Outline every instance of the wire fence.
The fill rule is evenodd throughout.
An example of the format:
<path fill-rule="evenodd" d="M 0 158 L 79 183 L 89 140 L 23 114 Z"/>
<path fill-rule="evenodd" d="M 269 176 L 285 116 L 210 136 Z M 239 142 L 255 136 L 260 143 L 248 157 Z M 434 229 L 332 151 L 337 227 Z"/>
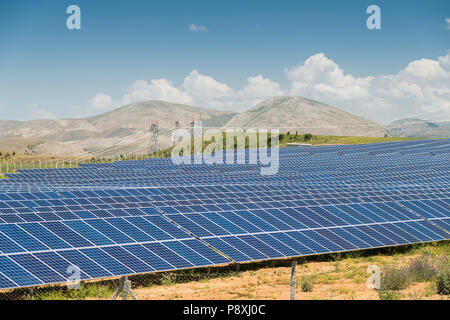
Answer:
<path fill-rule="evenodd" d="M 75 289 L 72 282 L 70 285 L 66 284 L 50 285 L 38 287 L 21 288 L 0 292 L 0 300 L 74 300 L 97 299 L 111 299 L 119 285 L 120 278 L 109 280 L 92 280 L 82 281 Z M 142 274 L 129 276 L 128 278 L 131 282 L 131 289 L 144 288 L 149 288 L 160 285 L 161 286 L 220 278 L 239 276 L 241 272 L 240 268 L 232 266 L 221 267 L 192 269 L 169 272 Z"/>
<path fill-rule="evenodd" d="M 157 286 L 166 286 L 184 283 L 206 281 L 213 279 L 223 279 L 234 277 L 238 279 L 234 285 L 240 286 L 243 280 L 239 278 L 247 271 L 255 271 L 266 268 L 291 267 L 293 260 L 300 265 L 312 262 L 331 262 L 336 263 L 347 258 L 356 259 L 381 255 L 409 254 L 421 249 L 434 248 L 447 248 L 446 241 L 434 243 L 405 245 L 392 247 L 368 249 L 349 252 L 333 253 L 301 257 L 261 261 L 238 264 L 231 264 L 223 266 L 215 266 L 166 272 L 152 273 L 128 276 L 132 290 L 139 289 L 151 290 Z M 119 286 L 119 278 L 105 280 L 87 280 L 81 282 L 79 288 L 70 288 L 67 283 L 37 287 L 21 288 L 0 292 L 0 300 L 110 300 Z M 286 276 L 286 283 L 290 283 L 290 278 Z M 297 272 L 298 276 L 301 276 L 301 272 Z"/>

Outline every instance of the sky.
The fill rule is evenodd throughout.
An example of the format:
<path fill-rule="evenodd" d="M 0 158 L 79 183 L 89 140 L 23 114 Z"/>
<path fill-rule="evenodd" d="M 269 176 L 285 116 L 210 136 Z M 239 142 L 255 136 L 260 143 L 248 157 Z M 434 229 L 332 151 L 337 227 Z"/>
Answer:
<path fill-rule="evenodd" d="M 274 95 L 297 95 L 317 100 L 382 123 L 406 117 L 413 117 L 441 121 L 450 120 L 450 1 L 394 1 L 362 0 L 328 1 L 203 0 L 191 1 L 153 0 L 149 1 L 63 0 L 1 0 L 0 5 L 0 119 L 26 120 L 42 118 L 60 118 L 83 117 L 104 112 L 124 104 L 146 100 L 162 100 L 221 110 L 243 111 Z M 381 13 L 381 29 L 368 29 L 366 22 L 372 13 L 365 12 L 370 5 L 378 5 Z M 71 4 L 80 7 L 80 29 L 68 29 L 67 20 L 72 14 L 65 11 Z"/>

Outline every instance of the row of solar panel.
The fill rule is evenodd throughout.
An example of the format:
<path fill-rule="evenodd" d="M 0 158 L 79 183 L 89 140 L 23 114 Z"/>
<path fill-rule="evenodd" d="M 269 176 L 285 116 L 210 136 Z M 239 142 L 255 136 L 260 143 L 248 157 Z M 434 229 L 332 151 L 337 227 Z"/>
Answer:
<path fill-rule="evenodd" d="M 30 185 L 42 183 L 48 184 L 50 182 L 74 186 L 79 185 L 94 184 L 125 186 L 136 186 L 136 183 L 146 183 L 146 186 L 164 184 L 168 182 L 172 185 L 178 181 L 184 182 L 193 180 L 197 182 L 203 182 L 207 184 L 208 179 L 215 182 L 222 182 L 225 184 L 235 180 L 239 177 L 248 182 L 269 182 L 290 180 L 304 182 L 315 182 L 332 181 L 338 183 L 346 180 L 359 181 L 370 180 L 384 178 L 389 178 L 392 173 L 386 170 L 368 179 L 368 176 L 362 175 L 366 172 L 362 167 L 358 176 L 358 171 L 352 170 L 353 174 L 343 175 L 338 173 L 344 165 L 340 165 L 330 171 L 323 169 L 320 173 L 304 175 L 309 169 L 294 167 L 284 174 L 286 169 L 281 169 L 278 175 L 274 176 L 259 176 L 259 170 L 247 171 L 236 171 L 232 174 L 225 175 L 211 174 L 196 174 L 184 175 L 175 173 L 166 175 L 164 180 L 159 176 L 152 177 L 148 172 L 136 173 L 136 176 L 129 174 L 118 172 L 112 175 L 103 174 L 95 178 L 87 174 L 85 178 L 79 177 L 71 177 L 64 176 L 60 178 L 52 179 L 33 179 L 29 177 L 24 177 L 24 182 L 28 182 Z M 402 179 L 406 181 L 412 181 L 414 176 L 423 176 L 423 169 L 419 168 L 416 173 L 412 169 L 403 170 L 399 170 L 398 174 L 404 173 Z M 20 174 L 18 175 L 11 175 L 9 180 L 0 182 L 0 186 L 4 186 L 8 187 L 12 184 L 20 183 Z M 443 171 L 448 171 L 448 166 L 441 168 L 437 164 L 433 163 L 432 165 Z M 302 174 L 296 176 L 292 175 L 294 171 Z M 383 165 L 379 165 L 383 167 L 388 167 L 388 164 Z M 447 159 L 441 161 L 449 161 Z M 434 176 L 430 175 L 431 179 Z"/>
<path fill-rule="evenodd" d="M 56 180 L 69 182 L 74 178 L 82 180 L 106 180 L 121 177 L 125 180 L 131 178 L 135 179 L 144 176 L 147 178 L 153 178 L 170 177 L 176 175 L 181 178 L 206 177 L 214 176 L 216 178 L 231 178 L 237 174 L 245 176 L 250 176 L 258 172 L 260 167 L 249 164 L 245 165 L 225 166 L 218 171 L 212 170 L 206 165 L 199 167 L 193 166 L 188 170 L 180 172 L 173 170 L 167 170 L 161 169 L 156 172 L 152 170 L 118 170 L 114 168 L 102 170 L 88 170 L 75 168 L 68 172 L 61 172 L 56 169 L 48 169 L 28 171 L 19 171 L 17 174 L 9 175 L 12 180 L 17 181 L 24 180 L 37 182 L 38 181 L 51 181 Z M 447 157 L 443 156 L 439 158 L 433 157 L 432 161 L 423 163 L 398 161 L 390 163 L 383 161 L 371 162 L 365 159 L 359 163 L 353 159 L 339 159 L 333 162 L 326 162 L 322 164 L 314 158 L 307 161 L 293 161 L 286 163 L 286 159 L 281 158 L 279 163 L 283 166 L 279 169 L 281 173 L 298 172 L 303 172 L 301 178 L 310 177 L 325 177 L 331 173 L 352 171 L 357 175 L 364 172 L 364 164 L 371 169 L 368 173 L 375 177 L 382 177 L 391 171 L 399 175 L 405 172 L 412 174 L 433 173 L 438 169 L 448 169 L 448 165 L 445 161 Z M 434 165 L 432 170 L 430 164 Z"/>
<path fill-rule="evenodd" d="M 49 251 L 40 251 L 44 248 L 32 247 L 41 252 L 0 256 L 0 288 L 5 288 L 64 282 L 67 278 L 70 264 L 81 268 L 81 279 L 100 278 L 130 274 L 206 266 L 229 263 L 229 261 L 197 240 L 193 239 L 153 242 L 115 246 L 110 245 L 105 238 L 92 233 L 92 229 L 86 231 L 86 225 L 82 228 L 78 227 L 77 231 L 84 230 L 85 235 L 95 236 L 95 244 L 103 247 Z M 430 223 L 425 221 L 401 222 L 339 227 L 299 231 L 269 232 L 235 236 L 205 237 L 205 241 L 237 262 L 300 256 L 323 253 L 344 251 L 413 243 L 420 241 L 435 241 L 449 238 L 449 233 L 441 230 Z M 70 232 L 54 225 L 47 224 L 46 228 L 57 234 L 64 234 L 64 238 L 78 247 L 87 247 L 88 243 L 80 243 L 80 239 Z M 121 230 L 137 236 L 136 230 L 123 229 Z M 35 226 L 28 224 L 27 231 L 35 230 Z M 19 238 L 28 239 L 22 233 Z M 109 233 L 112 226 L 105 227 Z M 138 225 L 142 227 L 142 220 Z M 34 233 L 28 233 L 28 237 Z"/>
<path fill-rule="evenodd" d="M 287 208 L 283 209 L 251 210 L 246 211 L 224 212 L 193 213 L 183 214 L 168 214 L 167 217 L 179 225 L 189 230 L 197 236 L 202 237 L 216 235 L 237 234 L 292 230 L 298 230 L 314 228 L 368 224 L 399 221 L 411 221 L 420 219 L 418 216 L 395 204 L 373 208 L 358 204 L 353 206 L 348 206 L 344 205 L 336 207 Z M 446 216 L 442 215 L 438 218 L 450 217 L 449 211 Z"/>
<path fill-rule="evenodd" d="M 196 239 L 156 242 L 114 246 L 107 246 L 99 248 L 89 248 L 27 253 L 4 256 L 0 255 L 0 289 L 31 286 L 56 283 L 64 283 L 73 275 L 78 267 L 80 272 L 80 280 L 114 277 L 118 276 L 180 269 L 225 264 L 231 262 Z"/>
<path fill-rule="evenodd" d="M 42 207 L 48 207 L 52 206 L 57 207 L 85 205 L 112 205 L 120 203 L 127 204 L 137 202 L 151 202 L 155 205 L 168 205 L 174 206 L 179 205 L 187 206 L 192 205 L 229 203 L 231 198 L 233 203 L 246 202 L 267 202 L 288 200 L 280 206 L 304 206 L 332 204 L 368 202 L 392 201 L 418 199 L 436 199 L 450 197 L 450 193 L 438 192 L 432 192 L 416 194 L 411 193 L 398 195 L 390 195 L 362 196 L 358 197 L 345 194 L 334 193 L 330 194 L 300 195 L 296 193 L 285 194 L 281 191 L 277 192 L 253 192 L 244 193 L 240 192 L 214 193 L 182 194 L 147 196 L 142 195 L 126 196 L 111 196 L 74 198 L 72 197 L 63 199 L 61 198 L 45 199 L 40 200 L 36 198 L 32 200 L 17 200 L 18 193 L 10 196 L 4 194 L 1 198 L 17 198 L 14 200 L 0 200 L 0 213 L 15 213 L 9 209 L 16 208 L 23 208 L 22 212 L 31 212 L 35 210 L 26 211 L 26 208 L 31 209 Z M 45 209 L 37 211 L 45 212 Z M 30 198 L 35 195 L 31 194 Z"/>
<path fill-rule="evenodd" d="M 43 206 L 48 205 L 64 205 L 54 201 L 61 200 L 59 201 L 89 198 L 112 199 L 118 202 L 136 202 L 137 200 L 144 201 L 147 199 L 153 201 L 182 200 L 196 198 L 200 199 L 211 198 L 244 198 L 249 196 L 262 198 L 267 197 L 284 196 L 288 193 L 292 199 L 300 200 L 302 199 L 306 200 L 344 198 L 376 197 L 397 196 L 414 196 L 423 195 L 425 190 L 428 194 L 433 195 L 437 193 L 440 196 L 445 195 L 450 196 L 450 194 L 444 187 L 431 190 L 423 188 L 410 190 L 392 190 L 392 188 L 388 188 L 384 191 L 376 190 L 367 190 L 360 188 L 355 188 L 346 192 L 342 191 L 337 187 L 333 190 L 329 190 L 323 189 L 317 190 L 309 188 L 305 191 L 304 186 L 266 185 L 265 188 L 255 188 L 243 185 L 241 186 L 217 188 L 213 186 L 199 186 L 196 188 L 186 188 L 182 187 L 131 189 L 114 190 L 74 191 L 70 192 L 66 191 L 46 193 L 16 193 L 0 194 L 0 201 L 39 201 L 52 200 L 49 202 L 43 202 Z"/>
<path fill-rule="evenodd" d="M 436 171 L 426 172 L 421 168 L 402 170 L 394 170 L 393 168 L 379 172 L 366 173 L 363 168 L 358 172 L 354 168 L 342 166 L 337 166 L 336 168 L 328 170 L 324 169 L 319 173 L 314 173 L 304 167 L 302 172 L 297 166 L 295 171 L 285 167 L 277 170 L 278 176 L 258 176 L 259 170 L 252 172 L 248 170 L 242 171 L 237 171 L 232 174 L 225 175 L 209 174 L 193 174 L 188 175 L 166 174 L 165 179 L 169 181 L 176 181 L 177 177 L 180 181 L 185 181 L 194 180 L 199 182 L 203 181 L 207 182 L 210 179 L 217 182 L 224 182 L 235 179 L 239 176 L 247 181 L 259 182 L 278 181 L 282 178 L 288 179 L 292 181 L 308 182 L 313 180 L 317 182 L 330 181 L 336 182 L 343 181 L 369 181 L 389 178 L 401 181 L 411 181 L 418 177 L 429 178 L 440 178 L 445 179 L 446 177 L 441 177 Z M 119 172 L 110 175 L 106 174 L 101 174 L 97 176 L 87 174 L 84 176 L 79 175 L 73 176 L 69 176 L 65 175 L 60 177 L 52 176 L 32 177 L 20 174 L 8 175 L 9 180 L 1 185 L 11 183 L 20 183 L 22 180 L 30 184 L 47 183 L 58 183 L 70 185 L 78 185 L 90 183 L 101 183 L 115 185 L 120 185 L 120 183 L 137 182 L 157 182 L 162 183 L 161 176 L 155 177 L 146 173 L 139 173 L 131 174 Z M 437 169 L 448 170 L 448 166 L 440 168 L 434 164 L 431 164 Z M 292 176 L 293 171 L 300 174 L 297 176 Z"/>
<path fill-rule="evenodd" d="M 394 205 L 374 208 L 370 211 L 362 205 L 333 207 L 300 208 L 296 209 L 291 208 L 247 211 L 176 214 L 168 214 L 167 218 L 199 237 L 221 236 L 225 235 L 294 230 L 301 230 L 327 227 L 363 225 L 396 221 L 407 221 L 418 220 L 419 217 L 400 206 Z M 38 223 L 0 224 L 0 253 L 6 254 L 30 251 L 96 246 L 186 238 L 191 237 L 161 216 L 145 216 L 143 217 L 134 217 L 54 221 L 49 221 Z"/>
<path fill-rule="evenodd" d="M 133 181 L 124 182 L 116 184 L 104 183 L 88 183 L 76 185 L 74 184 L 67 185 L 63 184 L 40 184 L 36 185 L 32 184 L 14 184 L 9 188 L 4 188 L 0 185 L 0 193 L 21 192 L 46 192 L 53 191 L 74 190 L 78 189 L 83 190 L 116 189 L 125 189 L 132 185 L 135 187 L 145 188 L 157 186 L 161 187 L 170 186 L 184 186 L 190 183 L 195 183 L 198 185 L 203 185 L 208 186 L 215 183 L 220 184 L 239 184 L 243 185 L 250 184 L 262 184 L 271 185 L 285 183 L 294 183 L 299 184 L 298 181 L 287 181 L 287 179 L 279 179 L 276 181 L 261 181 L 249 179 L 234 179 L 215 181 L 208 179 L 202 181 L 184 180 L 174 178 L 160 181 L 150 181 L 146 179 L 141 182 Z M 390 184 L 390 180 L 378 181 L 344 181 L 340 178 L 333 181 L 321 181 L 313 180 L 303 184 L 303 188 L 316 187 L 321 187 L 335 185 L 337 189 L 341 186 L 354 185 L 372 186 L 377 185 Z M 449 182 L 449 178 L 441 178 L 443 179 L 428 180 L 423 186 L 427 185 L 445 191 L 445 187 Z M 413 184 L 417 185 L 417 179 L 409 181 L 405 180 L 399 183 L 406 184 Z"/>
<path fill-rule="evenodd" d="M 147 203 L 133 203 L 132 208 L 128 208 L 123 205 L 117 206 L 108 205 L 109 209 L 99 205 L 46 207 L 23 210 L 25 208 L 16 208 L 18 214 L 2 211 L 12 209 L 0 209 L 0 223 L 10 223 L 65 220 L 99 218 L 150 215 L 159 215 L 163 212 L 168 214 L 197 212 L 198 213 L 232 211 L 238 211 L 245 214 L 249 214 L 256 210 L 285 210 L 289 208 L 306 215 L 316 214 L 328 217 L 332 213 L 338 216 L 345 215 L 347 211 L 362 212 L 368 216 L 375 214 L 375 218 L 363 220 L 356 218 L 362 222 L 379 221 L 389 221 L 397 216 L 400 220 L 405 218 L 414 219 L 418 214 L 425 218 L 438 218 L 450 215 L 450 198 L 441 200 L 424 200 L 392 202 L 353 204 L 298 207 L 295 201 L 248 202 L 225 204 L 181 206 L 182 205 L 169 206 L 165 204 L 156 208 Z M 411 213 L 410 210 L 416 214 Z"/>
<path fill-rule="evenodd" d="M 74 190 L 68 191 L 60 191 L 65 193 L 60 196 L 54 192 L 41 193 L 37 192 L 32 194 L 26 193 L 13 194 L 9 193 L 0 195 L 1 200 L 32 200 L 36 198 L 40 200 L 50 199 L 73 198 L 131 196 L 139 195 L 156 196 L 172 196 L 175 194 L 187 194 L 192 195 L 204 193 L 227 193 L 232 192 L 237 193 L 260 192 L 283 192 L 291 194 L 295 194 L 306 195 L 310 193 L 315 196 L 322 194 L 338 194 L 343 197 L 354 197 L 360 195 L 364 196 L 381 195 L 396 195 L 409 194 L 413 195 L 422 194 L 426 192 L 437 192 L 428 185 L 421 186 L 417 184 L 396 186 L 391 184 L 389 185 L 354 185 L 348 186 L 344 184 L 335 185 L 321 184 L 304 184 L 291 184 L 249 185 L 244 184 L 215 186 L 213 185 L 199 185 L 195 187 L 188 186 L 158 187 L 138 189 L 133 189 L 129 188 L 116 190 L 110 190 L 103 188 L 103 190 L 94 190 L 95 186 L 79 191 Z M 445 192 L 448 190 L 438 185 L 436 188 L 441 192 Z"/>
<path fill-rule="evenodd" d="M 171 240 L 172 239 L 184 239 L 193 238 L 191 236 L 161 216 L 146 216 L 142 217 L 134 217 L 99 219 L 94 219 L 59 221 L 51 221 L 30 223 L 4 224 L 0 225 L 0 254 L 6 254 L 84 247 L 90 247 L 117 244 L 128 244 L 142 242 Z"/>
<path fill-rule="evenodd" d="M 201 212 L 182 214 L 167 212 L 167 217 L 197 236 L 202 237 L 217 235 L 268 232 L 279 230 L 298 230 L 312 228 L 366 224 L 383 222 L 416 220 L 420 218 L 417 214 L 425 218 L 437 218 L 448 217 L 450 212 L 437 203 L 430 202 L 431 207 L 420 201 L 401 203 L 411 210 L 394 203 L 361 204 L 334 206 L 287 208 L 260 210 Z M 28 232 L 37 239 L 43 238 L 51 240 L 50 232 L 62 239 L 69 241 L 66 245 L 77 246 L 106 245 L 105 238 L 114 237 L 112 243 L 127 243 L 158 240 L 167 240 L 167 238 L 152 237 L 151 234 L 166 234 L 161 230 L 171 231 L 172 235 L 189 236 L 159 215 L 99 219 L 93 214 L 86 212 L 92 215 L 75 216 L 62 222 L 54 221 L 60 216 L 46 217 L 50 220 L 40 223 L 0 224 L 0 231 L 4 233 L 3 241 L 0 245 L 0 252 L 7 253 L 19 252 L 21 240 Z M 62 242 L 55 237 L 56 244 L 51 249 L 67 248 L 67 246 L 60 246 Z M 98 234 L 95 229 L 103 233 L 106 237 Z M 22 227 L 26 232 L 18 232 Z M 95 239 L 91 244 L 88 239 Z M 37 245 L 32 241 L 32 247 Z M 25 251 L 32 249 L 24 247 Z M 79 219 L 83 218 L 83 221 L 73 219 Z M 45 250 L 41 248 L 35 250 Z"/>
<path fill-rule="evenodd" d="M 436 241 L 450 238 L 449 234 L 425 221 L 411 222 L 388 223 L 367 225 L 298 231 L 263 233 L 249 235 L 212 237 L 203 239 L 208 243 L 238 262 L 300 256 L 373 248 L 408 244 L 420 242 Z"/>
<path fill-rule="evenodd" d="M 156 173 L 150 170 L 125 172 L 119 170 L 115 171 L 101 172 L 90 172 L 74 171 L 69 173 L 63 174 L 58 171 L 56 175 L 51 172 L 45 173 L 46 168 L 43 172 L 34 174 L 19 172 L 9 177 L 16 181 L 24 180 L 37 182 L 54 180 L 69 181 L 74 178 L 84 180 L 105 180 L 118 177 L 137 178 L 144 176 L 150 178 L 160 178 L 163 176 L 172 176 L 176 174 L 173 170 L 165 172 L 162 170 Z M 351 169 L 356 176 L 364 172 L 364 167 L 361 162 L 360 168 L 357 163 L 353 166 L 347 162 L 336 163 L 329 167 L 325 164 L 320 166 L 316 165 L 312 166 L 306 163 L 293 164 L 295 163 L 286 164 L 278 170 L 285 175 L 291 172 L 300 172 L 304 174 L 300 178 L 313 177 L 324 177 L 328 174 L 338 173 L 349 173 Z M 407 164 L 397 170 L 397 166 L 402 165 L 402 163 L 391 164 L 392 168 L 388 163 L 380 164 L 367 164 L 367 167 L 372 170 L 368 172 L 372 177 L 382 177 L 391 172 L 400 175 L 405 172 L 413 174 L 431 174 L 436 173 L 436 169 L 448 169 L 448 165 L 443 162 L 444 158 L 439 161 L 432 162 L 433 168 L 429 167 L 430 163 L 425 163 L 421 165 L 414 164 L 414 166 Z M 260 168 L 235 168 L 232 170 L 222 170 L 218 173 L 213 171 L 203 170 L 194 170 L 183 172 L 178 175 L 182 178 L 191 178 L 195 176 L 202 177 L 214 176 L 220 178 L 232 177 L 238 174 L 248 176 L 258 172 Z M 282 158 L 280 164 L 284 164 Z"/>
<path fill-rule="evenodd" d="M 192 200 L 156 202 L 138 202 L 113 203 L 105 199 L 105 201 L 97 201 L 98 197 L 91 199 L 82 199 L 84 204 L 62 205 L 60 200 L 54 200 L 59 203 L 53 205 L 49 204 L 41 207 L 33 207 L 34 203 L 29 205 L 29 201 L 25 202 L 9 202 L 11 203 L 0 202 L 0 218 L 5 215 L 16 214 L 67 212 L 102 210 L 114 210 L 110 213 L 106 212 L 98 212 L 104 216 L 119 215 L 131 215 L 158 214 L 157 208 L 168 213 L 177 213 L 219 211 L 234 210 L 260 209 L 294 207 L 310 207 L 322 205 L 357 204 L 363 201 L 343 201 L 342 199 L 333 203 L 321 200 L 313 201 L 308 201 L 286 200 L 262 201 L 258 198 L 224 198 L 197 200 Z M 433 208 L 436 204 L 448 209 L 447 199 L 438 196 L 435 198 L 427 196 L 421 198 L 427 198 L 433 200 L 399 201 L 399 203 L 411 203 L 423 206 L 428 210 L 428 206 Z M 391 203 L 395 201 L 386 199 L 382 202 L 371 201 L 366 203 L 377 205 L 377 203 Z M 283 198 L 290 198 L 290 196 L 286 196 Z"/>

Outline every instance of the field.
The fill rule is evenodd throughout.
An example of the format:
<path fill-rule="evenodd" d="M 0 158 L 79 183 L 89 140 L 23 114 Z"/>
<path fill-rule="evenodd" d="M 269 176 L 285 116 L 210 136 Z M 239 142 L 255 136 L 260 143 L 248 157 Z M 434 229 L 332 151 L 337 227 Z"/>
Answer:
<path fill-rule="evenodd" d="M 307 143 L 314 145 L 320 145 L 333 144 L 337 145 L 344 144 L 354 144 L 373 143 L 386 142 L 397 141 L 414 140 L 418 138 L 409 138 L 387 137 L 367 137 L 345 136 L 316 135 L 299 135 L 291 133 L 280 134 L 280 145 L 284 146 L 288 143 L 292 142 Z"/>

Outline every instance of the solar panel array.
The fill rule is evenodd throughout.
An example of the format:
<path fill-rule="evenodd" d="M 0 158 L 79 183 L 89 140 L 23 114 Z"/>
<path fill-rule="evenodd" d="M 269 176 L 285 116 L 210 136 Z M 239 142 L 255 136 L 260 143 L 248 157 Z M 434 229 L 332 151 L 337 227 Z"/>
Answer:
<path fill-rule="evenodd" d="M 135 274 L 318 254 L 445 240 L 450 238 L 450 139 L 442 140 L 424 140 L 343 146 L 290 147 L 280 149 L 279 170 L 275 175 L 264 176 L 260 174 L 261 164 L 247 164 L 256 157 L 253 151 L 237 152 L 236 159 L 245 160 L 246 164 L 207 164 L 176 165 L 169 158 L 82 165 L 79 169 L 38 169 L 21 171 L 0 182 L 0 289 L 4 289 L 66 282 L 70 265 L 80 268 L 82 280 L 106 278 Z"/>

